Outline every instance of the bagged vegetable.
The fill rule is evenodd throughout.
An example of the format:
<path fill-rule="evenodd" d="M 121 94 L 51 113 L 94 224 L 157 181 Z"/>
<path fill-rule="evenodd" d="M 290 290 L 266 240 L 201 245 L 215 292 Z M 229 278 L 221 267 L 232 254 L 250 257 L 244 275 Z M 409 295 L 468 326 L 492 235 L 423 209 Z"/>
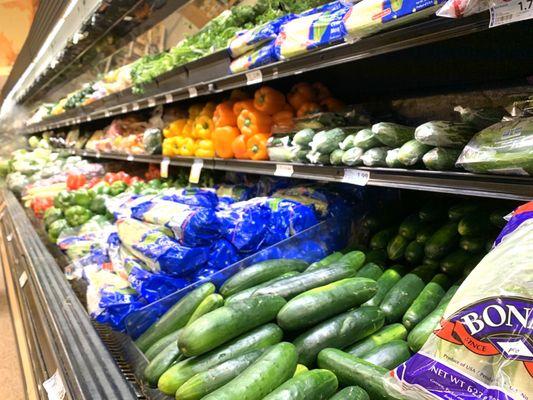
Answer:
<path fill-rule="evenodd" d="M 509 114 L 504 109 L 500 107 L 494 108 L 480 108 L 474 109 L 467 107 L 457 106 L 453 109 L 460 114 L 461 120 L 465 123 L 470 125 L 478 131 L 486 128 L 496 123 L 501 122 L 502 118 Z"/>
<path fill-rule="evenodd" d="M 371 129 L 377 139 L 384 145 L 391 147 L 399 147 L 408 141 L 413 139 L 415 130 L 416 129 L 395 123 L 383 122 L 373 125 Z"/>
<path fill-rule="evenodd" d="M 386 161 L 387 151 L 390 149 L 386 147 L 378 147 L 367 150 L 360 158 L 365 166 L 370 166 L 374 167 L 387 166 Z"/>
<path fill-rule="evenodd" d="M 362 164 L 362 159 L 360 158 L 364 155 L 364 150 L 358 147 L 352 147 L 344 152 L 341 160 L 343 164 L 349 166 L 353 166 Z"/>
<path fill-rule="evenodd" d="M 160 154 L 162 146 L 162 134 L 160 129 L 152 128 L 148 128 L 150 129 L 145 130 L 142 136 L 142 138 L 144 149 L 145 154 Z"/>
<path fill-rule="evenodd" d="M 533 201 L 518 208 L 495 242 L 495 246 L 481 261 L 464 281 L 447 305 L 441 320 L 428 328 L 429 337 L 420 351 L 394 370 L 388 382 L 389 389 L 395 394 L 412 399 L 499 399 L 514 400 L 531 398 L 533 394 L 533 360 L 531 350 L 531 338 L 533 331 L 531 310 L 533 305 L 531 278 L 533 271 L 531 256 L 533 249 Z"/>
<path fill-rule="evenodd" d="M 403 165 L 408 166 L 412 166 L 418 163 L 422 160 L 423 155 L 429 151 L 431 147 L 420 142 L 414 139 L 405 143 L 399 150 L 398 155 L 398 159 Z"/>
<path fill-rule="evenodd" d="M 380 146 L 381 143 L 377 137 L 376 133 L 369 129 L 363 129 L 358 131 L 354 137 L 353 144 L 355 147 L 359 147 L 365 150 L 375 147 Z"/>
<path fill-rule="evenodd" d="M 490 3 L 486 0 L 447 0 L 442 6 L 435 14 L 440 17 L 456 18 L 460 18 L 483 12 L 489 9 Z"/>
<path fill-rule="evenodd" d="M 273 43 L 269 43 L 257 49 L 251 51 L 237 58 L 231 62 L 230 67 L 230 73 L 236 73 L 246 71 L 252 69 L 277 61 L 277 57 Z"/>
<path fill-rule="evenodd" d="M 428 152 L 423 156 L 422 160 L 425 166 L 430 170 L 438 170 L 443 171 L 450 170 L 454 169 L 456 161 L 461 151 L 458 149 L 452 149 L 448 148 L 436 147 Z"/>
<path fill-rule="evenodd" d="M 420 143 L 431 146 L 455 148 L 462 148 L 472 137 L 475 131 L 473 127 L 469 124 L 444 121 L 430 121 L 417 127 L 415 131 L 415 137 Z"/>
<path fill-rule="evenodd" d="M 388 150 L 387 153 L 385 161 L 388 167 L 393 168 L 400 168 L 404 166 L 404 164 L 398 159 L 400 148 L 395 148 L 397 149 Z"/>

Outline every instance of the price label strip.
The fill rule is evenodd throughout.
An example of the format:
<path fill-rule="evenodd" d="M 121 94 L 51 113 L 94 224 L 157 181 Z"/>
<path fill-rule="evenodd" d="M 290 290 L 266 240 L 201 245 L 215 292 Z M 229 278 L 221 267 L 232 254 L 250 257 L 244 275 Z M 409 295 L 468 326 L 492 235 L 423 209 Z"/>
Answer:
<path fill-rule="evenodd" d="M 255 84 L 260 83 L 263 81 L 262 71 L 260 70 L 254 70 L 246 73 L 247 85 L 251 85 Z"/>
<path fill-rule="evenodd" d="M 48 379 L 42 383 L 42 384 L 48 396 L 48 400 L 62 400 L 66 398 L 66 393 L 64 385 L 60 375 L 59 376 L 59 371 L 55 370 L 57 371 Z"/>
<path fill-rule="evenodd" d="M 154 107 L 156 103 L 155 98 L 151 97 L 153 98 L 149 98 L 148 101 L 148 107 Z"/>
<path fill-rule="evenodd" d="M 170 103 L 173 102 L 174 98 L 173 100 L 173 95 L 171 94 L 166 94 L 165 97 L 165 101 L 166 103 Z"/>
<path fill-rule="evenodd" d="M 200 177 L 204 162 L 203 163 L 203 159 L 195 159 L 191 168 L 189 179 L 189 182 L 194 184 L 198 184 L 199 182 Z"/>
<path fill-rule="evenodd" d="M 370 176 L 369 171 L 360 170 L 356 169 L 344 169 L 344 175 L 342 179 L 342 183 L 347 183 L 359 186 L 366 186 L 369 180 Z"/>
<path fill-rule="evenodd" d="M 126 160 L 132 162 L 130 161 L 134 161 L 134 156 L 130 154 L 130 155 L 127 156 Z"/>
<path fill-rule="evenodd" d="M 490 20 L 489 27 L 494 27 L 533 18 L 533 0 L 495 0 L 494 5 L 490 9 Z"/>
<path fill-rule="evenodd" d="M 168 171 L 170 163 L 170 159 L 166 157 L 161 161 L 160 168 L 160 174 L 161 178 L 168 178 Z"/>
<path fill-rule="evenodd" d="M 28 281 L 28 276 L 26 272 L 27 271 L 23 271 L 20 276 L 19 279 L 19 284 L 22 289 Z"/>
<path fill-rule="evenodd" d="M 196 88 L 197 87 L 190 87 L 188 88 L 189 98 L 194 98 L 198 96 L 198 92 Z"/>
<path fill-rule="evenodd" d="M 294 171 L 293 165 L 287 164 L 277 164 L 274 173 L 275 176 L 286 177 L 290 177 L 293 175 Z"/>

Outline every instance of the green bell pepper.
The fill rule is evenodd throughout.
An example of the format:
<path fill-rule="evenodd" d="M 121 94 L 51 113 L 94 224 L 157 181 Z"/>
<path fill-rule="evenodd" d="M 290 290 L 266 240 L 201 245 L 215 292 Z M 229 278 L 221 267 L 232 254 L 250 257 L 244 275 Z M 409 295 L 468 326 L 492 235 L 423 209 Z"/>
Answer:
<path fill-rule="evenodd" d="M 131 190 L 136 194 L 140 194 L 142 190 L 143 190 L 146 188 L 146 184 L 143 182 L 134 182 L 130 187 Z"/>
<path fill-rule="evenodd" d="M 110 192 L 110 186 L 107 182 L 103 182 L 103 181 L 94 185 L 91 189 L 95 194 L 109 194 Z"/>
<path fill-rule="evenodd" d="M 143 189 L 140 193 L 142 195 L 154 195 L 159 193 L 160 192 L 156 189 L 147 187 L 148 188 Z"/>
<path fill-rule="evenodd" d="M 45 212 L 43 216 L 43 221 L 46 227 L 50 226 L 55 221 L 63 218 L 63 213 L 61 209 L 54 207 L 49 207 Z"/>
<path fill-rule="evenodd" d="M 157 189 L 161 188 L 162 184 L 161 180 L 157 179 L 153 179 L 149 181 L 148 180 L 147 185 L 151 188 Z"/>
<path fill-rule="evenodd" d="M 105 204 L 106 198 L 104 195 L 96 195 L 96 196 L 91 202 L 89 208 L 93 213 L 102 215 L 106 213 L 107 209 Z"/>
<path fill-rule="evenodd" d="M 51 224 L 48 228 L 48 238 L 54 243 L 56 243 L 59 236 L 63 230 L 69 227 L 68 222 L 64 219 L 59 219 L 55 221 L 51 223 Z"/>
<path fill-rule="evenodd" d="M 81 206 L 76 205 L 70 207 L 65 210 L 65 217 L 67 221 L 70 226 L 79 226 L 83 224 L 89 220 L 93 216 L 90 210 L 85 208 Z"/>
<path fill-rule="evenodd" d="M 89 193 L 86 189 L 80 189 L 73 192 L 75 205 L 81 206 L 85 208 L 87 208 L 90 206 L 92 199 L 90 194 Z"/>
<path fill-rule="evenodd" d="M 128 187 L 128 186 L 125 182 L 121 181 L 115 181 L 110 187 L 110 193 L 108 193 L 112 196 L 116 196 L 119 194 L 123 193 Z"/>
<path fill-rule="evenodd" d="M 72 192 L 64 191 L 63 191 L 58 193 L 58 194 L 54 199 L 54 207 L 64 210 L 69 207 L 75 204 L 74 201 L 74 196 Z"/>

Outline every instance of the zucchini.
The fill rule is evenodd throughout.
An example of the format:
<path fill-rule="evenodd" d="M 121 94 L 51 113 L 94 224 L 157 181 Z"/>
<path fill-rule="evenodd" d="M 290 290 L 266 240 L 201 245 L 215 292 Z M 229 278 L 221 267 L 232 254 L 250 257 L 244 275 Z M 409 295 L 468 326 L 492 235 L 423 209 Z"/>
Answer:
<path fill-rule="evenodd" d="M 308 263 L 302 260 L 290 259 L 276 259 L 272 260 L 267 260 L 250 266 L 238 272 L 227 280 L 224 283 L 220 289 L 220 293 L 225 297 L 230 296 L 242 290 L 247 289 L 277 277 L 287 272 L 294 271 L 303 271 L 308 267 Z"/>
<path fill-rule="evenodd" d="M 328 370 L 320 369 L 316 369 L 304 372 L 295 376 L 284 383 L 264 398 L 264 400 L 284 400 L 288 399 L 295 400 L 327 400 L 335 393 L 338 387 L 338 380 L 334 373 Z"/>
<path fill-rule="evenodd" d="M 266 287 L 273 283 L 301 274 L 297 271 L 291 271 L 273 279 L 263 283 L 244 290 L 237 293 L 226 298 L 225 303 L 227 305 L 247 299 L 253 297 L 253 293 L 257 290 L 261 288 Z"/>
<path fill-rule="evenodd" d="M 463 202 L 451 206 L 448 211 L 448 216 L 450 220 L 455 221 L 459 221 L 465 216 L 470 214 L 475 213 L 479 210 L 479 206 L 477 204 L 470 202 Z"/>
<path fill-rule="evenodd" d="M 401 280 L 401 276 L 396 270 L 391 268 L 386 270 L 376 282 L 378 287 L 375 295 L 370 300 L 363 304 L 363 306 L 379 306 L 382 301 L 387 293 L 395 284 Z"/>
<path fill-rule="evenodd" d="M 337 349 L 330 348 L 320 351 L 318 357 L 318 367 L 330 370 L 336 375 L 341 385 L 347 386 L 352 385 L 359 386 L 365 390 L 372 400 L 389 400 L 391 399 L 400 400 L 391 396 L 385 386 L 385 379 L 389 371 L 385 368 L 379 367 L 352 355 Z"/>
<path fill-rule="evenodd" d="M 399 156 L 400 148 L 397 148 L 389 150 L 388 149 L 387 154 L 385 160 L 387 166 L 391 168 L 400 168 L 404 167 L 404 164 L 399 160 Z"/>
<path fill-rule="evenodd" d="M 330 347 L 339 348 L 343 348 L 350 345 L 363 338 L 377 331 L 383 326 L 384 318 L 382 311 L 376 307 L 363 307 L 343 313 L 323 322 L 298 336 L 293 342 L 297 350 L 299 363 L 303 364 L 309 367 L 315 363 L 317 355 L 322 349 Z"/>
<path fill-rule="evenodd" d="M 391 341 L 396 340 L 405 340 L 407 336 L 407 330 L 403 324 L 395 323 L 385 326 L 377 332 L 347 348 L 345 351 L 357 357 L 361 357 L 374 349 Z"/>
<path fill-rule="evenodd" d="M 331 265 L 343 265 L 350 266 L 354 267 L 358 269 L 363 265 L 365 260 L 365 256 L 363 252 L 355 250 L 357 251 L 351 251 L 345 254 L 340 253 L 340 257 L 336 255 L 335 257 L 328 258 L 329 256 L 322 260 L 316 263 L 310 265 L 305 271 L 306 273 L 327 267 Z"/>
<path fill-rule="evenodd" d="M 265 352 L 262 356 L 235 378 L 223 386 L 203 398 L 203 400 L 234 400 L 238 399 L 255 400 L 260 400 L 262 399 L 292 377 L 296 368 L 297 362 L 297 354 L 295 348 L 291 343 L 283 342 L 274 346 Z"/>
<path fill-rule="evenodd" d="M 285 330 L 296 330 L 315 325 L 315 324 L 361 304 L 373 297 L 377 290 L 377 283 L 371 279 L 363 278 L 346 278 L 305 292 L 295 297 L 286 304 L 279 312 L 277 317 L 278 325 Z"/>
<path fill-rule="evenodd" d="M 335 149 L 334 151 L 330 153 L 330 164 L 333 165 L 342 165 L 342 159 L 344 152 L 344 150 L 339 149 Z"/>
<path fill-rule="evenodd" d="M 387 249 L 388 258 L 393 261 L 401 259 L 404 255 L 405 250 L 410 240 L 399 234 L 393 238 L 389 243 Z"/>
<path fill-rule="evenodd" d="M 306 366 L 301 364 L 297 364 L 293 377 L 309 370 Z"/>
<path fill-rule="evenodd" d="M 360 269 L 356 275 L 357 278 L 364 278 L 373 279 L 371 280 L 377 281 L 381 275 L 382 275 L 383 271 L 381 267 L 374 263 L 368 263 Z M 377 290 L 377 285 L 376 287 L 376 292 Z"/>
<path fill-rule="evenodd" d="M 148 328 L 135 342 L 138 348 L 144 352 L 157 341 L 167 335 L 185 326 L 193 313 L 199 305 L 206 297 L 215 292 L 215 286 L 211 283 L 206 283 L 186 295 L 173 306 L 157 321 Z"/>
<path fill-rule="evenodd" d="M 441 271 L 449 275 L 454 276 L 460 276 L 465 268 L 471 265 L 472 255 L 469 253 L 461 249 L 459 249 L 449 254 L 441 261 L 440 265 Z"/>
<path fill-rule="evenodd" d="M 417 233 L 415 241 L 420 244 L 425 244 L 427 241 L 432 235 L 436 230 L 437 228 L 435 225 L 431 224 L 428 224 L 421 226 Z"/>
<path fill-rule="evenodd" d="M 340 391 L 332 397 L 331 396 L 330 400 L 371 400 L 368 394 L 365 390 L 360 387 L 356 386 L 348 386 Z"/>
<path fill-rule="evenodd" d="M 260 357 L 264 353 L 264 349 L 249 352 L 240 356 L 222 363 L 206 371 L 201 372 L 195 375 L 185 382 L 177 391 L 175 395 L 176 400 L 199 400 L 210 393 L 226 384 L 236 377 Z"/>
<path fill-rule="evenodd" d="M 455 148 L 462 149 L 470 140 L 476 131 L 469 125 L 464 123 L 460 123 L 444 121 L 431 121 L 417 127 L 414 134 L 416 140 L 426 145 L 438 147 Z"/>
<path fill-rule="evenodd" d="M 420 350 L 431 334 L 439 325 L 439 323 L 451 299 L 457 290 L 459 286 L 452 286 L 446 293 L 437 307 L 419 323 L 417 324 L 409 334 L 407 338 L 408 345 L 413 352 L 417 352 Z"/>
<path fill-rule="evenodd" d="M 224 299 L 220 294 L 213 293 L 205 298 L 199 305 L 192 315 L 187 323 L 188 326 L 202 316 L 214 310 L 223 306 L 224 304 Z"/>
<path fill-rule="evenodd" d="M 379 249 L 386 249 L 389 241 L 395 236 L 397 232 L 397 228 L 388 228 L 380 231 L 373 235 L 370 241 L 370 248 L 374 250 Z"/>
<path fill-rule="evenodd" d="M 393 340 L 375 348 L 362 356 L 361 357 L 362 359 L 375 365 L 381 367 L 391 370 L 409 359 L 410 355 L 409 347 L 406 341 L 402 340 Z"/>
<path fill-rule="evenodd" d="M 353 142 L 353 146 L 358 147 L 364 150 L 367 150 L 376 147 L 381 146 L 381 142 L 377 139 L 376 135 L 372 130 L 367 128 L 368 129 L 363 129 L 357 132 L 354 138 Z"/>
<path fill-rule="evenodd" d="M 424 204 L 420 209 L 418 215 L 421 220 L 426 223 L 430 223 L 442 221 L 446 220 L 447 216 L 448 208 L 446 201 L 439 201 L 437 202 L 433 201 L 429 201 Z"/>
<path fill-rule="evenodd" d="M 344 140 L 339 144 L 339 148 L 344 151 L 345 151 L 355 146 L 354 144 L 355 134 L 351 134 L 347 136 L 346 136 Z"/>
<path fill-rule="evenodd" d="M 351 148 L 346 150 L 343 154 L 341 160 L 343 165 L 352 166 L 361 165 L 362 161 L 361 157 L 363 156 L 364 152 L 364 150 L 358 147 L 353 147 Z"/>
<path fill-rule="evenodd" d="M 400 321 L 407 310 L 423 289 L 425 285 L 422 279 L 420 279 L 416 274 L 409 273 L 403 277 L 393 286 L 385 296 L 380 305 L 380 308 L 383 312 L 387 323 L 392 323 Z"/>
<path fill-rule="evenodd" d="M 160 339 L 149 348 L 145 353 L 145 357 L 150 361 L 152 360 L 171 343 L 175 343 L 181 331 L 180 329 L 176 331 L 171 333 Z"/>
<path fill-rule="evenodd" d="M 309 146 L 309 145 L 312 141 L 315 135 L 315 131 L 313 129 L 307 128 L 299 131 L 294 135 L 292 140 L 292 144 L 295 145 L 303 147 Z"/>
<path fill-rule="evenodd" d="M 287 303 L 281 296 L 259 296 L 243 300 L 217 309 L 208 314 L 204 315 L 183 329 L 178 341 L 181 352 L 188 357 L 201 355 L 252 329 L 262 325 L 274 319 L 279 311 Z"/>
<path fill-rule="evenodd" d="M 207 371 L 212 368 L 224 362 L 255 350 L 262 349 L 280 342 L 283 336 L 282 330 L 276 324 L 267 324 L 245 334 L 234 340 L 204 355 L 184 360 L 170 367 L 160 378 L 158 382 L 158 387 L 161 392 L 168 395 L 174 395 L 180 386 L 192 377 L 198 373 Z"/>
<path fill-rule="evenodd" d="M 335 262 L 340 260 L 343 256 L 343 253 L 339 252 L 334 252 L 325 257 L 324 258 L 309 265 L 309 267 L 305 270 L 306 272 L 321 268 L 329 265 Z"/>
<path fill-rule="evenodd" d="M 387 166 L 385 161 L 387 153 L 389 149 L 388 147 L 376 147 L 365 151 L 363 155 L 359 158 L 365 166 L 374 167 L 383 167 Z"/>
<path fill-rule="evenodd" d="M 479 253 L 485 250 L 486 239 L 483 237 L 476 237 L 464 236 L 460 238 L 459 247 L 465 251 L 475 254 L 475 253 Z"/>
<path fill-rule="evenodd" d="M 445 294 L 445 291 L 439 284 L 432 281 L 428 283 L 412 303 L 403 316 L 402 321 L 403 325 L 409 330 L 413 329 L 413 328 L 436 308 L 438 304 Z"/>
<path fill-rule="evenodd" d="M 165 371 L 169 369 L 172 364 L 177 360 L 180 355 L 180 350 L 179 350 L 177 341 L 172 342 L 164 349 L 158 354 L 148 363 L 143 372 L 144 378 L 151 387 L 156 387 L 160 377 Z"/>
<path fill-rule="evenodd" d="M 489 218 L 486 213 L 481 212 L 466 215 L 461 219 L 457 227 L 458 231 L 461 236 L 477 236 L 486 234 L 491 228 Z"/>
<path fill-rule="evenodd" d="M 441 147 L 435 147 L 427 152 L 423 155 L 422 160 L 426 168 L 430 170 L 443 171 L 453 170 L 455 168 L 455 164 L 461 152 L 461 149 L 453 149 Z"/>
<path fill-rule="evenodd" d="M 366 261 L 369 263 L 374 263 L 380 265 L 384 265 L 386 262 L 388 257 L 386 249 L 377 249 L 373 250 L 370 250 L 372 251 L 366 253 Z"/>
<path fill-rule="evenodd" d="M 326 154 L 329 155 L 333 151 L 338 148 L 340 143 L 345 139 L 346 133 L 340 128 L 334 128 L 327 131 L 322 131 L 315 134 L 312 141 L 309 144 L 309 145 L 314 153 Z"/>
<path fill-rule="evenodd" d="M 394 148 L 402 146 L 405 143 L 414 138 L 414 134 L 415 130 L 414 128 L 394 123 L 383 122 L 372 125 L 372 132 L 374 132 L 376 137 L 383 145 L 388 146 Z"/>
<path fill-rule="evenodd" d="M 403 220 L 399 227 L 398 233 L 404 237 L 408 239 L 415 239 L 418 232 L 423 225 L 418 215 L 416 214 L 412 214 Z"/>
<path fill-rule="evenodd" d="M 459 240 L 457 229 L 458 224 L 455 222 L 450 222 L 438 229 L 428 240 L 425 245 L 425 255 L 429 258 L 436 259 L 440 259 L 450 252 L 451 250 L 455 248 Z"/>
<path fill-rule="evenodd" d="M 431 150 L 431 146 L 426 145 L 414 139 L 403 144 L 400 148 L 398 155 L 398 159 L 403 165 L 408 166 L 412 166 L 422 161 L 424 155 Z"/>
<path fill-rule="evenodd" d="M 423 261 L 424 255 L 424 245 L 419 243 L 415 240 L 408 244 L 405 250 L 404 256 L 407 261 L 412 265 L 416 265 Z"/>

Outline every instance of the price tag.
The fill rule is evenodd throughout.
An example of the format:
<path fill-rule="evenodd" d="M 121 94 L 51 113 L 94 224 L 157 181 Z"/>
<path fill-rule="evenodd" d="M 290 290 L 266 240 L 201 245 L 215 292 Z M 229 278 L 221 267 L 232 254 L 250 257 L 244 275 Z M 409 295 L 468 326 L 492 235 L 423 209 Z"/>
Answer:
<path fill-rule="evenodd" d="M 173 95 L 171 94 L 166 94 L 165 97 L 165 101 L 166 103 L 170 103 L 173 102 L 174 98 L 173 100 Z"/>
<path fill-rule="evenodd" d="M 274 68 L 273 69 L 272 75 L 275 79 L 278 76 L 279 72 L 277 67 L 276 67 Z"/>
<path fill-rule="evenodd" d="M 164 157 L 161 162 L 160 167 L 160 176 L 163 178 L 168 178 L 168 170 L 170 162 L 170 159 L 166 157 Z"/>
<path fill-rule="evenodd" d="M 191 168 L 189 179 L 189 182 L 195 184 L 199 183 L 199 181 L 204 162 L 203 163 L 203 159 L 195 159 Z"/>
<path fill-rule="evenodd" d="M 134 161 L 134 156 L 130 154 L 130 155 L 127 156 L 126 160 L 132 162 L 130 161 Z"/>
<path fill-rule="evenodd" d="M 91 121 L 92 119 L 91 115 L 87 115 L 87 121 Z"/>
<path fill-rule="evenodd" d="M 105 117 L 109 117 L 110 115 L 110 111 L 109 110 L 105 110 Z"/>
<path fill-rule="evenodd" d="M 96 152 L 95 155 L 95 156 L 98 160 L 101 156 L 100 152 Z"/>
<path fill-rule="evenodd" d="M 13 238 L 13 235 L 14 234 L 10 233 L 6 236 L 6 240 L 9 242 L 11 242 Z"/>
<path fill-rule="evenodd" d="M 262 71 L 258 69 L 259 70 L 254 70 L 246 73 L 247 83 L 247 85 L 251 85 L 255 84 L 260 83 L 263 81 Z"/>
<path fill-rule="evenodd" d="M 286 177 L 290 177 L 293 175 L 294 171 L 293 165 L 287 164 L 277 164 L 276 167 L 274 174 L 276 176 Z"/>
<path fill-rule="evenodd" d="M 48 400 L 64 400 L 66 397 L 66 393 L 63 382 L 60 375 L 59 376 L 59 371 L 56 371 L 50 378 L 43 382 L 42 386 L 43 386 L 48 396 Z"/>
<path fill-rule="evenodd" d="M 489 27 L 493 27 L 533 18 L 533 0 L 495 0 L 495 5 L 490 8 L 490 20 Z"/>
<path fill-rule="evenodd" d="M 345 169 L 343 179 L 342 177 L 342 182 L 360 186 L 366 186 L 370 177 L 370 173 L 367 171 L 355 169 Z"/>
<path fill-rule="evenodd" d="M 83 151 L 82 156 L 86 157 L 87 155 L 87 151 Z"/>
<path fill-rule="evenodd" d="M 148 107 L 154 107 L 156 103 L 155 98 L 151 97 L 153 98 L 149 98 L 148 101 Z"/>
<path fill-rule="evenodd" d="M 188 88 L 189 98 L 194 98 L 198 96 L 198 92 L 196 88 L 197 87 L 190 87 Z"/>
<path fill-rule="evenodd" d="M 134 104 L 133 102 L 132 110 L 135 111 L 139 110 L 139 105 L 136 101 Z"/>
<path fill-rule="evenodd" d="M 28 280 L 28 277 L 26 271 L 23 271 L 19 278 L 19 284 L 21 288 L 24 287 Z"/>
<path fill-rule="evenodd" d="M 121 108 L 121 112 L 123 113 L 127 113 L 128 111 L 127 105 L 123 105 Z"/>

